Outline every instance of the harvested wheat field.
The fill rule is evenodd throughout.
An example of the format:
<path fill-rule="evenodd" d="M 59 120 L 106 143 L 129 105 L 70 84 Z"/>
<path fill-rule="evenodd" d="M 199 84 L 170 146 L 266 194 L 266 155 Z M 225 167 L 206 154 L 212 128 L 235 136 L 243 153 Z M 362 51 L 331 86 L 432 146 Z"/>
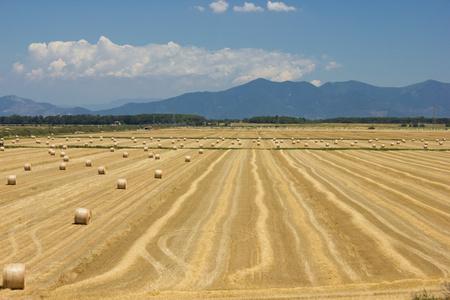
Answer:
<path fill-rule="evenodd" d="M 40 142 L 22 137 L 19 144 L 5 140 L 5 150 L 0 153 L 0 233 L 0 267 L 17 262 L 26 266 L 25 289 L 0 289 L 0 299 L 30 298 L 69 299 L 215 298 L 408 299 L 411 293 L 425 289 L 431 294 L 439 295 L 439 284 L 450 279 L 450 134 L 444 130 L 398 130 L 370 131 L 366 130 L 253 128 L 215 129 L 176 128 L 156 131 L 117 132 L 117 136 L 85 136 L 39 137 Z M 82 222 L 74 222 L 75 212 L 83 208 L 86 214 Z M 63 161 L 61 152 L 70 157 L 65 170 L 58 168 Z M 16 185 L 7 185 L 9 175 L 16 175 Z M 126 188 L 118 188 L 118 179 L 126 179 Z M 165 176 L 155 177 L 155 170 L 161 170 Z M 34 166 L 29 172 L 24 169 L 25 163 Z M 104 167 L 107 172 L 99 174 L 98 167 Z M 205 151 L 199 154 L 200 143 Z"/>

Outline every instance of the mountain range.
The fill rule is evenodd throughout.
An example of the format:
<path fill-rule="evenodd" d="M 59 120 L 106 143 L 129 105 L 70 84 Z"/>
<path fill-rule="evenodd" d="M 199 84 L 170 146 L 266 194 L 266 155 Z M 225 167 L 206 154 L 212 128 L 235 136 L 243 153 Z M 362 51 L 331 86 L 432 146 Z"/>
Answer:
<path fill-rule="evenodd" d="M 209 119 L 240 119 L 256 116 L 267 116 L 274 115 L 300 117 L 311 119 L 322 119 L 338 117 L 414 117 L 419 116 L 432 117 L 435 109 L 437 117 L 450 117 L 450 83 L 443 83 L 431 80 L 403 87 L 379 87 L 356 81 L 326 83 L 319 87 L 307 82 L 274 82 L 263 79 L 257 79 L 243 85 L 217 92 L 200 92 L 188 93 L 164 100 L 139 103 L 128 103 L 111 109 L 92 111 L 80 107 L 70 108 L 61 108 L 48 103 L 40 103 L 14 96 L 0 97 L 0 115 L 39 115 L 72 114 L 129 115 L 148 113 L 172 113 L 173 107 L 176 114 L 194 114 L 203 116 Z"/>

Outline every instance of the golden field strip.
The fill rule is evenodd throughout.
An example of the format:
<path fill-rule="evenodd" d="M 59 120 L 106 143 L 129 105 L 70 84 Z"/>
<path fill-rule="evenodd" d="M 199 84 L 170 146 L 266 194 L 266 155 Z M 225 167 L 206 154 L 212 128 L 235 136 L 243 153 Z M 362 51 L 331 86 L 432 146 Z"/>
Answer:
<path fill-rule="evenodd" d="M 0 289 L 0 299 L 83 299 L 202 298 L 408 299 L 411 293 L 425 289 L 431 294 L 439 295 L 439 284 L 450 279 L 450 132 L 443 130 L 399 130 L 236 128 L 175 128 L 151 131 L 115 132 L 114 136 L 120 144 L 112 153 L 111 133 L 93 135 L 92 139 L 86 134 L 46 138 L 22 138 L 5 140 L 5 150 L 0 152 L 0 236 L 0 267 L 12 263 L 24 263 L 26 267 L 26 287 L 22 290 Z M 73 225 L 76 208 L 88 208 L 93 212 L 90 225 Z M 62 150 L 69 156 L 68 170 L 59 170 Z M 6 185 L 8 175 L 17 175 L 17 185 Z M 127 179 L 127 189 L 117 189 L 117 179 Z M 107 167 L 107 175 L 98 175 L 98 166 Z M 160 161 L 147 157 L 150 152 L 161 155 Z M 154 177 L 157 168 L 163 171 L 162 180 Z M 56 155 L 51 157 L 47 150 L 54 144 Z M 23 170 L 26 163 L 32 164 L 32 171 Z M 84 166 L 87 159 L 92 161 L 93 167 Z M 204 154 L 199 154 L 199 144 L 203 144 Z M 185 156 L 191 156 L 191 162 L 185 162 Z M 122 158 L 123 152 L 128 152 L 128 158 Z M 281 145 L 278 150 L 273 137 Z M 422 148 L 428 141 L 428 151 Z"/>

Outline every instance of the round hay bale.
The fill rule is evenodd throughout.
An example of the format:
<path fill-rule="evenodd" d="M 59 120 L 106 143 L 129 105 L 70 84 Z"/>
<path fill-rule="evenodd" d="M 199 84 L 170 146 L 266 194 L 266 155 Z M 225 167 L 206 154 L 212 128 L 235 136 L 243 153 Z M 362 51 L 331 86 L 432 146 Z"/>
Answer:
<path fill-rule="evenodd" d="M 8 176 L 7 185 L 15 185 L 17 184 L 17 180 L 16 175 L 10 175 Z"/>
<path fill-rule="evenodd" d="M 62 148 L 63 149 L 67 149 L 67 145 L 63 145 Z"/>
<path fill-rule="evenodd" d="M 0 151 L 5 151 L 5 149 L 2 145 L 2 147 L 0 147 Z"/>
<path fill-rule="evenodd" d="M 184 138 L 183 141 L 186 141 L 186 138 Z"/>
<path fill-rule="evenodd" d="M 174 144 L 175 144 L 175 141 L 173 139 L 171 143 Z"/>
<path fill-rule="evenodd" d="M 328 147 L 329 147 L 329 143 L 326 143 L 325 146 Z"/>
<path fill-rule="evenodd" d="M 148 147 L 144 147 L 144 152 L 147 152 L 148 151 Z"/>
<path fill-rule="evenodd" d="M 123 154 L 123 158 L 128 158 L 129 155 L 128 152 L 124 152 Z"/>
<path fill-rule="evenodd" d="M 143 145 L 146 145 L 146 141 L 143 141 Z"/>
<path fill-rule="evenodd" d="M 212 144 L 211 142 L 211 147 L 214 147 L 215 145 L 214 141 Z"/>
<path fill-rule="evenodd" d="M 308 147 L 308 143 L 306 143 L 305 142 L 304 147 Z"/>
<path fill-rule="evenodd" d="M 67 141 L 69 141 L 69 138 L 67 137 L 64 139 Z"/>
<path fill-rule="evenodd" d="M 31 171 L 32 169 L 32 167 L 30 163 L 28 163 L 24 165 L 24 170 L 27 171 Z"/>
<path fill-rule="evenodd" d="M 114 152 L 115 150 L 112 146 L 110 149 L 110 152 Z"/>
<path fill-rule="evenodd" d="M 36 144 L 40 144 L 42 142 L 40 140 L 36 140 Z"/>
<path fill-rule="evenodd" d="M 191 157 L 190 156 L 186 156 L 185 158 L 185 162 L 190 162 L 191 161 Z"/>
<path fill-rule="evenodd" d="M 373 143 L 372 148 L 376 148 L 376 144 L 374 144 Z"/>
<path fill-rule="evenodd" d="M 80 138 L 77 138 L 78 143 L 80 140 Z"/>
<path fill-rule="evenodd" d="M 53 149 L 50 153 L 51 156 L 56 156 L 56 153 Z"/>
<path fill-rule="evenodd" d="M 49 141 L 46 141 L 46 145 L 49 145 Z"/>
<path fill-rule="evenodd" d="M 91 210 L 83 208 L 77 208 L 75 214 L 74 219 L 74 223 L 77 224 L 89 225 L 92 214 Z"/>
<path fill-rule="evenodd" d="M 256 143 L 256 140 L 251 141 L 254 143 Z"/>
<path fill-rule="evenodd" d="M 279 148 L 280 148 L 280 144 L 277 144 L 276 147 Z"/>
<path fill-rule="evenodd" d="M 356 144 L 352 142 L 350 145 L 351 145 L 352 147 Z"/>
<path fill-rule="evenodd" d="M 177 150 L 177 146 L 173 146 L 172 150 L 173 148 L 173 150 Z"/>
<path fill-rule="evenodd" d="M 117 184 L 117 188 L 120 189 L 127 189 L 127 183 L 126 179 L 118 179 Z"/>
<path fill-rule="evenodd" d="M 64 157 L 65 156 L 65 152 L 61 152 L 60 155 L 60 157 Z"/>
<path fill-rule="evenodd" d="M 203 148 L 203 144 L 199 144 L 199 148 Z"/>
<path fill-rule="evenodd" d="M 153 158 L 154 157 L 153 153 L 149 153 L 148 156 L 149 158 Z"/>
<path fill-rule="evenodd" d="M 199 154 L 203 154 L 203 152 L 204 154 L 203 149 L 199 149 Z"/>
<path fill-rule="evenodd" d="M 87 167 L 92 167 L 92 161 L 90 160 L 86 160 L 85 165 Z"/>
<path fill-rule="evenodd" d="M 239 140 L 238 145 L 242 145 L 242 142 L 240 141 Z"/>
<path fill-rule="evenodd" d="M 158 137 L 157 142 L 160 142 L 160 138 L 159 139 Z"/>
<path fill-rule="evenodd" d="M 155 173 L 155 178 L 163 179 L 162 178 L 162 170 L 156 170 Z"/>
<path fill-rule="evenodd" d="M 153 139 L 153 137 L 150 137 L 151 142 Z"/>
<path fill-rule="evenodd" d="M 259 142 L 257 142 L 257 146 L 260 146 L 262 144 Z"/>
<path fill-rule="evenodd" d="M 155 154 L 155 160 L 160 160 L 160 155 L 159 154 Z"/>
<path fill-rule="evenodd" d="M 59 167 L 59 170 L 67 170 L 67 164 L 65 163 L 61 163 Z"/>
<path fill-rule="evenodd" d="M 357 144 L 358 141 L 356 140 L 355 139 L 354 144 Z"/>
<path fill-rule="evenodd" d="M 385 148 L 385 144 L 381 144 L 381 148 Z"/>
<path fill-rule="evenodd" d="M 235 142 L 233 141 L 230 143 L 233 145 L 235 145 Z"/>
<path fill-rule="evenodd" d="M 133 142 L 136 143 L 139 141 L 136 139 L 135 138 Z"/>
<path fill-rule="evenodd" d="M 427 149 L 428 147 L 427 143 L 426 145 L 425 143 L 423 146 L 424 149 Z"/>
<path fill-rule="evenodd" d="M 394 146 L 394 142 L 391 142 L 390 145 L 393 146 Z"/>
<path fill-rule="evenodd" d="M 439 145 L 443 145 L 443 141 L 441 141 L 440 140 Z"/>
<path fill-rule="evenodd" d="M 374 141 L 371 139 L 367 142 L 372 143 Z"/>
<path fill-rule="evenodd" d="M 64 163 L 65 162 L 69 162 L 69 156 L 65 155 L 63 158 Z"/>
<path fill-rule="evenodd" d="M 10 289 L 24 289 L 25 287 L 25 265 L 23 264 L 8 264 L 4 266 L 3 271 L 3 286 L 1 286 L 5 289 L 9 288 Z"/>
<path fill-rule="evenodd" d="M 180 140 L 180 138 L 177 138 L 178 143 Z"/>
<path fill-rule="evenodd" d="M 421 142 L 424 142 L 424 139 L 422 137 Z"/>
<path fill-rule="evenodd" d="M 160 144 L 158 144 L 158 148 L 162 148 L 162 145 Z"/>
<path fill-rule="evenodd" d="M 338 140 L 336 140 L 335 139 L 334 144 L 338 144 Z"/>
<path fill-rule="evenodd" d="M 90 144 L 93 144 L 93 140 L 91 138 L 89 141 Z"/>
<path fill-rule="evenodd" d="M 84 144 L 86 148 L 87 147 L 88 147 L 89 144 L 87 142 Z"/>
<path fill-rule="evenodd" d="M 196 140 L 197 144 L 199 141 L 197 138 Z"/>
<path fill-rule="evenodd" d="M 107 174 L 107 170 L 105 166 L 102 166 L 98 167 L 98 174 L 101 175 L 105 175 Z"/>

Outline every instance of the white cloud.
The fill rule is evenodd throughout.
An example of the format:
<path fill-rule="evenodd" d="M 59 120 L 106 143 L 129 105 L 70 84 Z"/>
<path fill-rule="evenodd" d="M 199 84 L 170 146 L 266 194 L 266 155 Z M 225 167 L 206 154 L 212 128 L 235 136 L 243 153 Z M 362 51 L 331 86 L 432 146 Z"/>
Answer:
<path fill-rule="evenodd" d="M 263 12 L 264 10 L 262 7 L 256 6 L 252 3 L 249 3 L 245 2 L 243 7 L 234 6 L 233 10 L 237 12 Z"/>
<path fill-rule="evenodd" d="M 311 80 L 313 81 L 309 82 L 317 87 L 320 87 L 322 84 L 320 80 Z"/>
<path fill-rule="evenodd" d="M 219 13 L 217 14 L 224 13 L 228 8 L 229 4 L 224 0 L 219 0 L 215 2 L 214 2 L 209 5 L 213 11 L 215 13 Z"/>
<path fill-rule="evenodd" d="M 296 11 L 298 9 L 292 6 L 288 6 L 282 2 L 273 2 L 269 1 L 268 0 L 267 5 L 268 10 L 280 12 Z"/>
<path fill-rule="evenodd" d="M 194 6 L 194 10 L 195 9 L 202 12 L 205 11 L 205 8 L 201 6 Z"/>
<path fill-rule="evenodd" d="M 328 71 L 335 68 L 339 68 L 343 66 L 342 65 L 334 61 L 330 61 L 330 63 L 329 61 L 325 67 L 326 70 Z"/>
<path fill-rule="evenodd" d="M 18 62 L 13 65 L 13 71 L 18 75 L 34 81 L 45 79 L 55 79 L 68 80 L 93 78 L 97 79 L 102 78 L 151 78 L 159 80 L 175 79 L 187 82 L 194 80 L 203 80 L 211 84 L 222 82 L 241 84 L 257 78 L 264 78 L 275 81 L 297 80 L 305 74 L 314 71 L 316 67 L 314 60 L 299 55 L 253 48 L 239 49 L 232 49 L 226 48 L 214 51 L 192 46 L 183 47 L 173 42 L 166 44 L 149 44 L 145 46 L 136 47 L 129 45 L 118 45 L 112 42 L 107 38 L 102 36 L 96 44 L 91 44 L 84 40 L 67 42 L 57 41 L 47 43 L 32 43 L 28 49 L 28 56 L 25 62 Z"/>

